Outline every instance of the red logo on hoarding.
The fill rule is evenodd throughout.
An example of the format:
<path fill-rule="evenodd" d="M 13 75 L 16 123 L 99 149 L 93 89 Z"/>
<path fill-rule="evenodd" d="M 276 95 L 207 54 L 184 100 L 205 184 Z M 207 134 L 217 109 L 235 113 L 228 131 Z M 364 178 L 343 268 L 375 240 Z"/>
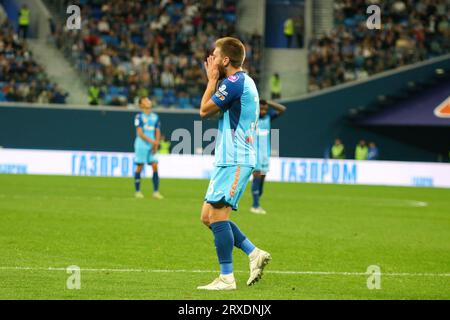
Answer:
<path fill-rule="evenodd" d="M 450 97 L 449 97 L 434 110 L 434 113 L 436 117 L 443 118 L 450 118 Z"/>

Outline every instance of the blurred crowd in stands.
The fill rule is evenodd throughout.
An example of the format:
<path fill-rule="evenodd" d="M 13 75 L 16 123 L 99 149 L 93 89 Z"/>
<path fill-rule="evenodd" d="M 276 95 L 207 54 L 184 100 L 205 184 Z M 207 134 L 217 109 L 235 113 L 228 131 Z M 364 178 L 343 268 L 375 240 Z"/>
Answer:
<path fill-rule="evenodd" d="M 203 62 L 219 36 L 237 36 L 245 43 L 247 51 L 246 69 L 259 85 L 261 73 L 262 38 L 258 35 L 237 34 L 236 28 L 237 0 L 77 0 L 46 0 L 46 3 L 57 3 L 62 7 L 77 3 L 82 9 L 82 25 L 80 30 L 66 30 L 64 21 L 68 18 L 65 10 L 60 10 L 61 20 L 50 19 L 51 39 L 73 63 L 88 85 L 89 103 L 93 105 L 105 104 L 121 106 L 134 105 L 140 96 L 150 96 L 158 106 L 167 107 L 191 108 L 198 107 L 204 88 Z M 450 0 L 335 0 L 335 28 L 328 34 L 312 39 L 308 45 L 309 81 L 308 88 L 310 92 L 350 81 L 362 79 L 377 73 L 420 61 L 450 52 Z M 36 63 L 26 41 L 26 28 L 20 23 L 28 19 L 29 12 L 18 18 L 20 37 L 7 20 L 6 15 L 0 11 L 0 101 L 17 101 L 51 103 L 64 103 L 68 94 L 49 80 L 42 66 Z M 381 30 L 371 30 L 367 28 L 367 7 L 373 3 L 381 7 Z M 278 76 L 274 75 L 270 80 L 272 96 L 280 98 L 281 84 Z M 294 24 L 285 22 L 285 35 L 292 36 Z"/>
<path fill-rule="evenodd" d="M 59 86 L 49 80 L 43 68 L 34 59 L 25 39 L 20 38 L 3 12 L 0 23 L 0 101 L 26 102 L 35 103 L 56 103 L 65 104 L 67 95 Z"/>
<path fill-rule="evenodd" d="M 328 34 L 312 40 L 309 44 L 309 91 L 311 92 L 349 81 L 363 79 L 376 73 L 410 64 L 450 52 L 450 1 L 445 0 L 335 0 L 335 28 Z M 367 7 L 374 4 L 381 8 L 381 30 L 369 30 L 365 24 L 369 16 L 366 12 Z"/>
<path fill-rule="evenodd" d="M 245 68 L 257 82 L 259 81 L 262 40 L 260 36 L 236 34 L 236 0 L 209 0 L 205 1 L 183 0 L 140 1 L 136 0 L 79 0 L 78 3 L 82 9 L 83 20 L 81 30 L 67 30 L 54 26 L 53 37 L 56 44 L 75 64 L 89 86 L 89 99 L 91 105 L 102 104 L 122 106 L 135 103 L 140 96 L 151 96 L 158 106 L 186 108 L 198 107 L 205 84 L 203 62 L 218 37 L 227 36 L 238 36 L 246 44 L 247 58 Z"/>

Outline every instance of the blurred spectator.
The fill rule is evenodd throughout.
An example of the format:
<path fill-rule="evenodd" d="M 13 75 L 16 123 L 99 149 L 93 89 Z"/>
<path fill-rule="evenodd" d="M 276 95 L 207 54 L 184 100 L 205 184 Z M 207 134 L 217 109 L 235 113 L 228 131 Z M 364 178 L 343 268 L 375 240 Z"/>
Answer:
<path fill-rule="evenodd" d="M 297 41 L 297 44 L 299 48 L 303 48 L 304 44 L 304 27 L 303 20 L 299 17 L 294 20 L 295 29 L 295 33 Z"/>
<path fill-rule="evenodd" d="M 335 28 L 328 33 L 310 41 L 308 59 L 310 82 L 309 89 L 312 91 L 325 88 L 346 82 L 366 78 L 377 73 L 414 63 L 450 52 L 450 1 L 444 0 L 409 0 L 405 1 L 393 0 L 375 1 L 381 8 L 383 25 L 381 30 L 369 30 L 366 26 L 367 16 L 365 12 L 369 5 L 374 4 L 374 0 L 335 0 L 334 4 L 335 20 Z"/>
<path fill-rule="evenodd" d="M 379 152 L 377 147 L 375 143 L 370 141 L 368 151 L 367 160 L 378 160 L 379 158 Z"/>
<path fill-rule="evenodd" d="M 338 137 L 335 141 L 335 142 L 331 149 L 331 158 L 334 159 L 345 159 L 345 148 L 342 142 Z"/>
<path fill-rule="evenodd" d="M 284 22 L 284 34 L 286 38 L 287 42 L 287 48 L 291 48 L 292 44 L 292 42 L 295 31 L 294 19 L 290 17 Z"/>
<path fill-rule="evenodd" d="M 50 103 L 59 104 L 65 104 L 66 102 L 66 98 L 67 98 L 69 94 L 68 93 L 63 91 L 60 87 L 56 85 L 54 90 L 53 94 L 50 99 Z"/>
<path fill-rule="evenodd" d="M 54 45 L 56 40 L 55 40 L 57 28 L 56 23 L 53 17 L 49 17 L 48 20 L 48 24 L 50 32 L 47 40 Z"/>
<path fill-rule="evenodd" d="M 94 83 L 89 87 L 88 92 L 88 103 L 91 105 L 100 105 L 101 103 L 100 98 L 101 100 L 101 88 L 95 83 Z"/>
<path fill-rule="evenodd" d="M 281 89 L 282 91 L 281 81 L 280 77 L 278 73 L 275 73 L 271 78 L 270 82 L 271 98 L 272 100 L 281 99 Z"/>
<path fill-rule="evenodd" d="M 37 101 L 37 103 L 43 104 L 47 104 L 50 103 L 50 95 L 48 91 L 47 90 L 43 90 L 39 95 Z"/>
<path fill-rule="evenodd" d="M 173 74 L 170 70 L 169 67 L 166 66 L 164 70 L 161 75 L 161 86 L 164 88 L 173 88 L 175 84 L 175 78 Z"/>
<path fill-rule="evenodd" d="M 312 77 L 310 77 L 308 81 L 309 81 L 308 90 L 310 92 L 314 92 L 320 90 L 320 88 L 318 84 L 317 83 L 316 79 L 315 79 Z"/>
<path fill-rule="evenodd" d="M 355 160 L 367 160 L 368 156 L 368 148 L 366 144 L 365 140 L 360 140 L 359 144 L 356 146 L 355 151 Z"/>
<path fill-rule="evenodd" d="M 170 148 L 171 142 L 167 140 L 166 139 L 165 135 L 161 135 L 160 144 L 159 154 L 170 154 Z"/>
<path fill-rule="evenodd" d="M 0 25 L 2 25 L 6 22 L 8 18 L 6 13 L 2 5 L 0 5 Z"/>
<path fill-rule="evenodd" d="M 24 4 L 19 11 L 18 20 L 19 31 L 19 35 L 22 39 L 26 39 L 27 37 L 30 20 L 30 11 L 27 5 L 25 4 Z"/>
<path fill-rule="evenodd" d="M 48 20 L 49 24 L 49 28 L 51 36 L 54 37 L 56 33 L 57 29 L 56 23 L 55 22 L 53 18 L 54 17 L 49 17 Z"/>

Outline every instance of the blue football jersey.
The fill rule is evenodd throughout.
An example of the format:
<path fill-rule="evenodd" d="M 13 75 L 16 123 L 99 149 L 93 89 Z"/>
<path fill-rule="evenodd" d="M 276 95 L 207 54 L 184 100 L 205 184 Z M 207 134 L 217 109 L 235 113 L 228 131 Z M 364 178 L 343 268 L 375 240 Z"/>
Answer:
<path fill-rule="evenodd" d="M 259 118 L 259 96 L 254 80 L 244 72 L 240 71 L 233 75 L 226 78 L 219 84 L 218 89 L 212 98 L 213 102 L 222 109 L 223 114 L 219 120 L 219 133 L 216 141 L 215 154 L 215 166 L 234 166 L 236 165 L 254 167 L 256 164 L 256 155 L 254 143 L 256 126 Z"/>
<path fill-rule="evenodd" d="M 256 140 L 257 160 L 258 163 L 262 163 L 264 164 L 269 163 L 271 152 L 271 121 L 277 117 L 278 113 L 274 110 L 269 108 L 268 113 L 264 117 L 260 117 L 258 122 L 258 126 L 256 136 L 257 136 Z"/>
<path fill-rule="evenodd" d="M 135 120 L 135 125 L 136 129 L 140 127 L 143 131 L 144 135 L 148 136 L 151 139 L 156 140 L 156 129 L 160 129 L 160 123 L 159 116 L 153 112 L 148 115 L 142 112 L 136 115 Z M 150 143 L 144 140 L 137 135 L 135 141 L 135 149 L 144 148 L 151 148 L 152 146 Z"/>

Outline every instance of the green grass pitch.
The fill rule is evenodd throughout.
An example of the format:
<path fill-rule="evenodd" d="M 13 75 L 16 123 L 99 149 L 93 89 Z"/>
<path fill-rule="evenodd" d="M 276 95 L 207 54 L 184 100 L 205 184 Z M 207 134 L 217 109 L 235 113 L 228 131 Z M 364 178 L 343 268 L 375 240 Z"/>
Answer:
<path fill-rule="evenodd" d="M 238 290 L 230 292 L 204 292 L 195 290 L 197 286 L 209 283 L 219 274 L 212 233 L 200 223 L 200 209 L 208 181 L 161 180 L 161 190 L 166 200 L 134 199 L 132 179 L 0 175 L 0 299 L 299 299 L 450 299 L 450 190 L 440 189 L 267 183 L 262 203 L 269 213 L 265 217 L 249 213 L 250 189 L 241 201 L 239 212 L 232 214 L 232 218 L 256 245 L 270 252 L 274 256 L 261 281 L 251 288 L 245 285 L 248 275 L 248 259 L 241 251 L 234 250 L 234 266 Z M 381 290 L 368 290 L 365 271 L 370 264 L 381 267 Z M 72 265 L 81 267 L 81 290 L 66 289 L 67 274 L 65 268 Z M 143 192 L 151 195 L 151 179 L 144 179 Z"/>

